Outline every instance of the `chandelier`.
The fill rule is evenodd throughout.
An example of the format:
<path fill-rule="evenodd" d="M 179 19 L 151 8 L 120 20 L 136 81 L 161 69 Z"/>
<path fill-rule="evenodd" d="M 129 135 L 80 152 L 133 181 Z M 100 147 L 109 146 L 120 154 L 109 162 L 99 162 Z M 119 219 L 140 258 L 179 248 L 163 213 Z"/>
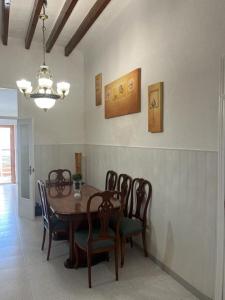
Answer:
<path fill-rule="evenodd" d="M 45 22 L 48 17 L 45 12 L 45 8 L 47 5 L 47 0 L 43 1 L 43 2 L 43 12 L 39 17 L 42 21 L 42 33 L 43 39 L 42 37 L 43 47 L 43 63 L 40 67 L 39 71 L 37 75 L 38 83 L 37 87 L 33 89 L 30 81 L 23 79 L 16 82 L 18 88 L 23 95 L 27 98 L 33 99 L 36 105 L 40 108 L 46 111 L 54 106 L 57 99 L 63 99 L 69 94 L 70 84 L 66 82 L 58 82 L 56 92 L 53 88 L 53 78 L 51 72 L 49 68 L 46 64 L 45 53 L 46 55 L 45 31 L 46 31 Z"/>

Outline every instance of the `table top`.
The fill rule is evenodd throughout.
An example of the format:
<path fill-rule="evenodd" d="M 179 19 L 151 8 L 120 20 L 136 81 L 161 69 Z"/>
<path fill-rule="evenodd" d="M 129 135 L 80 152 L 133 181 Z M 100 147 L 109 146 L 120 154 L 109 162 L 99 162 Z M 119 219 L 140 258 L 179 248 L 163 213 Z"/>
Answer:
<path fill-rule="evenodd" d="M 100 191 L 94 187 L 84 184 L 81 189 L 81 197 L 77 198 L 74 197 L 74 193 L 73 186 L 62 186 L 64 187 L 51 186 L 47 188 L 48 201 L 50 206 L 52 210 L 55 214 L 64 215 L 70 215 L 87 214 L 87 204 L 89 197 L 96 193 Z M 101 197 L 96 197 L 92 202 L 90 210 L 92 212 L 96 212 L 101 202 Z M 118 201 L 112 199 L 111 201 L 115 208 L 119 206 Z"/>

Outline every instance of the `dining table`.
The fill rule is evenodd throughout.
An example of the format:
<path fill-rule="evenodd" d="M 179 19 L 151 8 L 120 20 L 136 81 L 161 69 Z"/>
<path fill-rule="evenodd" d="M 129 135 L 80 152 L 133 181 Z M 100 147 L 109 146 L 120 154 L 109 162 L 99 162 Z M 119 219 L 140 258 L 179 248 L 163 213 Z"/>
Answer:
<path fill-rule="evenodd" d="M 52 185 L 47 188 L 48 202 L 52 213 L 62 220 L 69 224 L 69 256 L 64 263 L 65 268 L 70 268 L 79 267 L 77 253 L 75 253 L 74 244 L 75 237 L 76 231 L 81 225 L 86 223 L 87 227 L 87 203 L 89 198 L 94 194 L 100 192 L 100 190 L 90 185 L 85 184 L 81 186 L 80 194 L 77 194 L 74 190 L 72 185 L 66 185 L 62 186 Z M 91 212 L 96 214 L 101 201 L 101 197 L 96 197 L 90 210 Z M 118 206 L 118 201 L 112 199 L 111 201 L 115 208 Z"/>

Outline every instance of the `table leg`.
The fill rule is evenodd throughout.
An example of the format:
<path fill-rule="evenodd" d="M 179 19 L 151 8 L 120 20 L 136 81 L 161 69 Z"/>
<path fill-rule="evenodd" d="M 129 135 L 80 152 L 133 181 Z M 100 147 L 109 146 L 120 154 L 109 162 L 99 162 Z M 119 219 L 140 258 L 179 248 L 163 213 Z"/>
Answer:
<path fill-rule="evenodd" d="M 67 268 L 73 268 L 75 267 L 75 263 L 74 246 L 74 222 L 75 221 L 71 220 L 69 222 L 69 258 L 64 262 L 64 266 Z"/>

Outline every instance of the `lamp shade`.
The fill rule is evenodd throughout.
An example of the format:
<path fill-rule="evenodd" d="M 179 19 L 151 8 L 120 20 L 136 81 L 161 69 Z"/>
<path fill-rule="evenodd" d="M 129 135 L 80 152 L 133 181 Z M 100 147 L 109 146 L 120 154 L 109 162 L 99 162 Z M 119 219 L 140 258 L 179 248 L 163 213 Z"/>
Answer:
<path fill-rule="evenodd" d="M 44 88 L 48 89 L 52 87 L 53 83 L 53 81 L 51 79 L 43 77 L 42 77 L 38 79 L 38 83 L 40 88 Z"/>
<path fill-rule="evenodd" d="M 67 82 L 60 82 L 58 83 L 57 84 L 57 91 L 59 95 L 63 96 L 67 96 L 69 94 L 70 84 Z"/>
<path fill-rule="evenodd" d="M 32 90 L 31 82 L 24 79 L 16 81 L 16 83 L 18 87 L 21 92 L 26 94 L 31 92 Z"/>
<path fill-rule="evenodd" d="M 53 77 L 50 68 L 46 64 L 46 55 L 45 30 L 46 32 L 45 22 L 48 18 L 45 12 L 46 4 L 47 6 L 47 0 L 43 1 L 40 1 L 42 5 L 43 10 L 39 17 L 42 23 L 42 34 L 43 64 L 41 65 L 37 74 L 37 87 L 36 85 L 32 88 L 31 82 L 24 79 L 16 81 L 17 86 L 21 93 L 27 98 L 34 100 L 36 106 L 46 111 L 53 107 L 55 104 L 57 99 L 63 99 L 69 94 L 70 84 L 66 82 L 59 82 L 57 85 L 57 93 L 53 86 Z M 3 0 L 7 1 L 11 2 L 11 0 Z"/>
<path fill-rule="evenodd" d="M 52 98 L 42 97 L 44 98 L 34 98 L 34 101 L 37 106 L 42 109 L 47 110 L 51 108 L 55 105 L 56 100 Z"/>

